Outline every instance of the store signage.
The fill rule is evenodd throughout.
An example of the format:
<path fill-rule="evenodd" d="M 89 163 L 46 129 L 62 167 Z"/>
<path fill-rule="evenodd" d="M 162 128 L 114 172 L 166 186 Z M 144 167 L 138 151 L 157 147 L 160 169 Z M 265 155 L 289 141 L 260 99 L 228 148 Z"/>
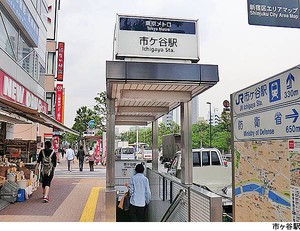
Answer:
<path fill-rule="evenodd" d="M 56 87 L 56 108 L 55 112 L 56 120 L 61 123 L 63 122 L 63 84 L 57 84 Z"/>
<path fill-rule="evenodd" d="M 89 131 L 83 131 L 83 137 L 88 136 L 95 136 L 95 131 L 91 131 L 87 130 Z"/>
<path fill-rule="evenodd" d="M 35 44 L 36 47 L 38 44 L 38 34 L 39 30 L 38 26 L 30 12 L 27 6 L 23 0 L 6 0 L 6 2 L 17 17 L 26 30 L 29 35 Z"/>
<path fill-rule="evenodd" d="M 160 18 L 148 17 L 144 17 L 122 16 L 118 15 L 117 26 L 117 36 L 115 50 L 116 58 L 133 57 L 160 58 L 182 59 L 189 60 L 199 60 L 198 49 L 197 20 L 181 20 Z"/>
<path fill-rule="evenodd" d="M 63 81 L 64 67 L 64 50 L 65 46 L 64 42 L 59 42 L 58 45 L 58 51 L 57 68 L 57 79 L 55 80 L 59 81 Z"/>
<path fill-rule="evenodd" d="M 46 114 L 48 113 L 48 104 L 44 101 L 38 97 L 22 85 L 16 81 L 11 77 L 1 70 L 0 71 L 0 97 L 15 103 L 17 103 L 30 108 L 35 109 L 42 112 Z"/>
<path fill-rule="evenodd" d="M 299 11 L 299 0 L 248 0 L 248 23 L 251 25 L 257 25 L 270 26 L 283 27 L 300 28 Z"/>

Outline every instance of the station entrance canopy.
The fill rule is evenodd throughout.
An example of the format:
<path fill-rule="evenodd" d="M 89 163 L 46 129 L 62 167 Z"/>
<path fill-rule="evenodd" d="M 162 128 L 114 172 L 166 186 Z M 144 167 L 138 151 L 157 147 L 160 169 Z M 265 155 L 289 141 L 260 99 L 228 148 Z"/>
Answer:
<path fill-rule="evenodd" d="M 65 124 L 60 123 L 51 117 L 42 112 L 37 111 L 39 110 L 29 108 L 25 106 L 9 101 L 0 97 L 0 120 L 3 121 L 10 123 L 17 124 L 26 124 L 34 122 L 45 125 L 45 126 L 76 135 L 80 134 L 76 131 L 71 129 L 64 125 Z"/>
<path fill-rule="evenodd" d="M 144 126 L 156 120 L 165 114 L 179 106 L 183 102 L 188 102 L 194 97 L 200 94 L 215 85 L 219 80 L 218 69 L 217 65 L 175 63 L 143 62 L 119 61 L 107 61 L 106 66 L 107 97 L 110 99 L 115 99 L 115 125 L 139 125 Z"/>

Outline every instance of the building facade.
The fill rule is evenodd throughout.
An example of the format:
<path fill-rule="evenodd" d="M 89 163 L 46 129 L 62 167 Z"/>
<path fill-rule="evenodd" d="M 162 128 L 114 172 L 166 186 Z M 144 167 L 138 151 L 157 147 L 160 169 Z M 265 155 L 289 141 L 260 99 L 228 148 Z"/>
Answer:
<path fill-rule="evenodd" d="M 0 0 L 0 122 L 1 126 L 0 133 L 0 155 L 9 155 L 8 143 L 15 146 L 22 145 L 28 147 L 25 152 L 29 153 L 29 147 L 36 152 L 38 148 L 42 148 L 45 140 L 52 140 L 54 134 L 60 131 L 68 130 L 69 129 L 54 119 L 55 97 L 55 93 L 57 34 L 57 14 L 59 7 L 59 0 Z"/>

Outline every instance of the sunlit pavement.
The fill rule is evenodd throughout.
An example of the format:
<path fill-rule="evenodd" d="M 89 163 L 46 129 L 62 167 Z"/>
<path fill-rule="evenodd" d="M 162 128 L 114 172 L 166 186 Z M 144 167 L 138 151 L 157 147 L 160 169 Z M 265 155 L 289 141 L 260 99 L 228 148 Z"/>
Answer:
<path fill-rule="evenodd" d="M 90 173 L 88 163 L 84 163 L 84 170 L 80 173 L 77 160 L 75 161 L 72 172 L 67 171 L 67 162 L 64 158 L 56 169 L 54 178 L 51 185 L 49 197 L 51 202 L 47 203 L 43 203 L 42 198 L 42 189 L 41 184 L 39 187 L 32 195 L 29 199 L 22 202 L 17 202 L 11 204 L 0 212 L 0 221 L 3 222 L 51 222 L 79 222 L 81 219 L 93 187 L 99 189 L 98 197 L 94 198 L 96 205 L 94 211 L 88 213 L 89 219 L 95 222 L 110 221 L 114 221 L 113 214 L 106 214 L 105 197 L 105 188 L 106 184 L 105 173 L 106 170 L 104 166 L 95 166 L 95 171 Z"/>

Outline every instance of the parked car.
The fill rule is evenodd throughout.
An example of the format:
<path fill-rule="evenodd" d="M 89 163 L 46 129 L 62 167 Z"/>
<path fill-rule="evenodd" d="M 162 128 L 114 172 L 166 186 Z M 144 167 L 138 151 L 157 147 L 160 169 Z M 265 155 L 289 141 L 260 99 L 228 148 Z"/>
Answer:
<path fill-rule="evenodd" d="M 223 189 L 228 187 L 228 193 L 231 192 L 232 176 L 232 169 L 225 164 L 221 154 L 219 150 L 215 148 L 202 148 L 198 149 L 192 149 L 193 157 L 193 183 L 206 187 L 210 190 L 218 194 L 222 193 Z M 168 169 L 168 173 L 177 177 L 180 178 L 181 174 L 181 151 L 178 151 L 175 156 Z M 230 197 L 232 195 L 227 195 Z"/>
<path fill-rule="evenodd" d="M 152 149 L 145 149 L 144 152 L 144 160 L 148 161 L 146 162 L 151 162 L 152 160 Z"/>

